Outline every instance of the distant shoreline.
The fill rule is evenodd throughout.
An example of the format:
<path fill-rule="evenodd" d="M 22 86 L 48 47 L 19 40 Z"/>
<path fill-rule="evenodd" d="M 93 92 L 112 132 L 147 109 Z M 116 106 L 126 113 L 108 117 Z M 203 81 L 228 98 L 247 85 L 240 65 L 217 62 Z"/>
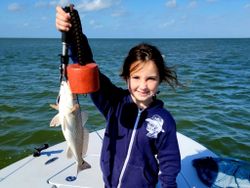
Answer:
<path fill-rule="evenodd" d="M 142 39 L 151 40 L 149 39 L 158 40 L 163 40 L 161 39 L 168 40 L 197 40 L 195 39 L 200 40 L 208 40 L 213 39 L 211 40 L 218 39 L 216 40 L 223 39 L 250 39 L 250 37 L 237 37 L 227 38 L 229 37 L 221 38 L 198 38 L 200 37 L 194 38 L 183 38 L 185 37 L 181 38 L 181 37 L 179 38 L 175 37 L 169 38 L 93 38 L 89 37 L 89 39 L 93 39 L 110 40 L 116 40 L 114 39 L 121 40 L 134 40 L 132 39 L 136 40 L 140 39 L 144 40 Z M 60 39 L 60 37 L 50 37 L 46 38 L 45 36 L 45 38 L 33 37 L 0 37 L 0 39 Z"/>

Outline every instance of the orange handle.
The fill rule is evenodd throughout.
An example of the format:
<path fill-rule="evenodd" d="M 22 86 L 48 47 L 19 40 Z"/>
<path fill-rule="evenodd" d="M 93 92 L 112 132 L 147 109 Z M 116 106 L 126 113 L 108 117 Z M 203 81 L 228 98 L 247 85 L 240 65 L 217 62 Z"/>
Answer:
<path fill-rule="evenodd" d="M 85 65 L 73 64 L 69 64 L 67 67 L 67 74 L 69 83 L 72 93 L 79 94 L 85 94 L 94 92 L 98 90 L 100 86 L 99 81 L 99 73 L 97 64 L 93 63 L 90 63 Z"/>

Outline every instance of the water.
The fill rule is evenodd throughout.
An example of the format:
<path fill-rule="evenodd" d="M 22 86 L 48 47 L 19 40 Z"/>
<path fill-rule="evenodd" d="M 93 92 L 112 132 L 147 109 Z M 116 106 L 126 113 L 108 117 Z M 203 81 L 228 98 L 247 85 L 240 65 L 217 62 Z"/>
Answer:
<path fill-rule="evenodd" d="M 95 59 L 99 65 L 100 69 L 108 75 L 112 81 L 125 88 L 123 80 L 118 76 L 124 58 L 131 47 L 141 42 L 148 42 L 159 47 L 166 58 L 167 63 L 171 66 L 175 66 L 180 80 L 186 87 L 174 91 L 166 85 L 162 85 L 159 97 L 165 101 L 165 107 L 172 113 L 176 120 L 178 131 L 190 137 L 204 145 L 219 155 L 225 157 L 230 157 L 250 161 L 250 76 L 250 39 L 122 39 L 91 39 L 90 43 L 93 49 Z M 47 143 L 52 145 L 64 140 L 60 128 L 49 128 L 49 122 L 57 112 L 50 108 L 48 104 L 55 103 L 59 88 L 59 72 L 58 67 L 60 62 L 58 54 L 61 53 L 61 44 L 59 39 L 0 39 L 0 127 L 0 168 L 31 154 L 34 147 Z M 88 97 L 81 95 L 80 100 L 83 109 L 89 112 L 90 116 L 87 126 L 91 131 L 105 127 L 105 121 L 93 105 Z"/>

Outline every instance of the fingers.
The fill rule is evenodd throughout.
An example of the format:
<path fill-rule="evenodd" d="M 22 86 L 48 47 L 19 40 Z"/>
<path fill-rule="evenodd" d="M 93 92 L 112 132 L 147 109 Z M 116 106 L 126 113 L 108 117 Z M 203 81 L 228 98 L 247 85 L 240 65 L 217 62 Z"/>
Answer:
<path fill-rule="evenodd" d="M 69 13 L 67 13 L 59 6 L 57 6 L 56 9 L 56 28 L 61 31 L 69 31 L 69 30 L 71 26 L 70 21 L 70 17 Z"/>

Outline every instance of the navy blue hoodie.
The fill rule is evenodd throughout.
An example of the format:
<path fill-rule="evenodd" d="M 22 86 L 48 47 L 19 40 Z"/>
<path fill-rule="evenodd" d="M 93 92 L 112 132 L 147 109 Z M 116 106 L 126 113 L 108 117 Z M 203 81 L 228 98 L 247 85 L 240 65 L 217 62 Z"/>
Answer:
<path fill-rule="evenodd" d="M 100 73 L 100 90 L 90 95 L 94 103 L 106 119 L 107 124 L 103 141 L 101 156 L 101 168 L 103 173 L 103 177 L 106 187 L 139 188 L 154 188 L 160 179 L 162 187 L 177 187 L 176 182 L 176 178 L 180 170 L 180 154 L 176 134 L 176 125 L 174 120 L 170 113 L 165 109 L 162 101 L 155 99 L 149 107 L 143 110 L 138 109 L 137 105 L 132 100 L 129 91 L 115 86 L 111 82 L 107 77 Z"/>

